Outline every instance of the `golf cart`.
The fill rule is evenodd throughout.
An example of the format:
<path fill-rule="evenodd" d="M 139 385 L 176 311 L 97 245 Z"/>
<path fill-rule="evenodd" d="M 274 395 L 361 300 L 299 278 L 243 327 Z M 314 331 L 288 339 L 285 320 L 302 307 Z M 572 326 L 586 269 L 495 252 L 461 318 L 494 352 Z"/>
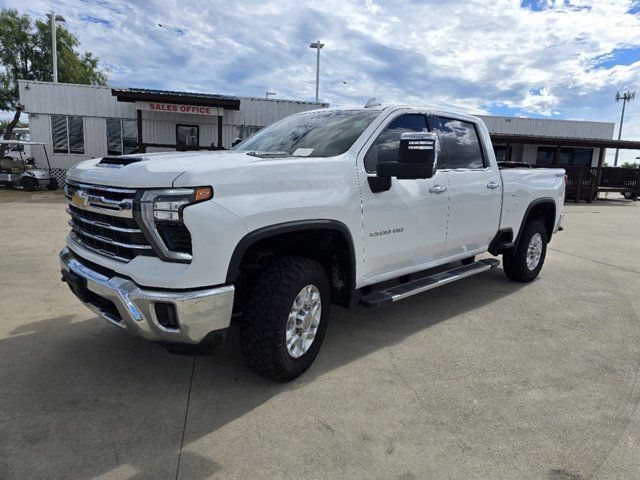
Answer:
<path fill-rule="evenodd" d="M 38 187 L 46 187 L 50 190 L 55 190 L 59 187 L 57 180 L 51 176 L 51 169 L 45 143 L 17 140 L 0 140 L 0 144 L 7 145 L 7 151 L 4 157 L 0 159 L 0 185 L 4 185 L 10 187 L 20 186 L 26 191 L 32 191 Z M 34 157 L 30 155 L 31 149 L 35 146 L 43 146 L 48 169 L 37 168 Z"/>

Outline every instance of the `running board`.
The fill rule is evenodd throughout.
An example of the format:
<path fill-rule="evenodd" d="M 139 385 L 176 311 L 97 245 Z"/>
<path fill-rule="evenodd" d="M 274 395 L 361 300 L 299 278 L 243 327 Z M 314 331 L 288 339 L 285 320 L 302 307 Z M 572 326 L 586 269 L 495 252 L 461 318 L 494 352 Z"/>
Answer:
<path fill-rule="evenodd" d="M 370 293 L 364 296 L 360 300 L 360 304 L 367 307 L 376 307 L 395 302 L 409 297 L 453 282 L 498 267 L 500 262 L 495 259 L 482 259 L 469 265 L 457 267 L 449 270 L 444 271 L 403 284 Z"/>

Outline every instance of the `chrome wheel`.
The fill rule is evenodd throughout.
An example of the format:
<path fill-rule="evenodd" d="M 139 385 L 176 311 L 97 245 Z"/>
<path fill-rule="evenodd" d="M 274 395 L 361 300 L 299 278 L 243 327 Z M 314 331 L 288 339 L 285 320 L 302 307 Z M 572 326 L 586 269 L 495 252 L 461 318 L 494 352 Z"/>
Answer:
<path fill-rule="evenodd" d="M 543 243 L 541 235 L 539 233 L 535 233 L 532 237 L 530 241 L 528 246 L 527 251 L 526 261 L 528 269 L 531 271 L 535 270 L 539 263 L 542 255 Z"/>
<path fill-rule="evenodd" d="M 315 338 L 321 318 L 321 297 L 319 289 L 314 285 L 306 285 L 299 293 L 294 301 L 289 314 L 286 329 L 286 344 L 289 355 L 294 358 L 298 358 L 305 354 L 311 346 Z"/>

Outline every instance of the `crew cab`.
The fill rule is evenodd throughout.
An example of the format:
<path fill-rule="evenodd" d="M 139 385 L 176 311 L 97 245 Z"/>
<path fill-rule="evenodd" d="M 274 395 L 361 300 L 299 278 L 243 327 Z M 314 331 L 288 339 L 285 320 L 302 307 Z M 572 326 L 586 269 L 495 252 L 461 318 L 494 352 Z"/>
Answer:
<path fill-rule="evenodd" d="M 547 244 L 561 227 L 566 173 L 561 169 L 501 168 L 496 161 L 488 131 L 480 118 L 436 109 L 376 105 L 368 108 L 315 110 L 290 116 L 254 134 L 230 151 L 136 154 L 83 161 L 68 172 L 66 191 L 71 230 L 60 256 L 63 279 L 84 304 L 109 322 L 136 335 L 180 351 L 203 351 L 221 345 L 233 318 L 239 325 L 241 350 L 247 365 L 259 374 L 283 381 L 297 377 L 312 364 L 328 327 L 331 305 L 375 307 L 390 304 L 427 290 L 497 267 L 500 261 L 485 254 L 502 257 L 504 272 L 511 281 L 528 282 L 537 277 L 545 260 Z"/>

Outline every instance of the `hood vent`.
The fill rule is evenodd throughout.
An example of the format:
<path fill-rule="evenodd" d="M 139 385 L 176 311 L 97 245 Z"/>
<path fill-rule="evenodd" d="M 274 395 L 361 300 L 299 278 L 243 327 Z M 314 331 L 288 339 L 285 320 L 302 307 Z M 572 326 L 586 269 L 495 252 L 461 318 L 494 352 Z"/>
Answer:
<path fill-rule="evenodd" d="M 108 168 L 120 168 L 127 165 L 145 160 L 145 157 L 135 156 L 108 156 L 102 158 L 98 165 L 98 166 Z"/>

